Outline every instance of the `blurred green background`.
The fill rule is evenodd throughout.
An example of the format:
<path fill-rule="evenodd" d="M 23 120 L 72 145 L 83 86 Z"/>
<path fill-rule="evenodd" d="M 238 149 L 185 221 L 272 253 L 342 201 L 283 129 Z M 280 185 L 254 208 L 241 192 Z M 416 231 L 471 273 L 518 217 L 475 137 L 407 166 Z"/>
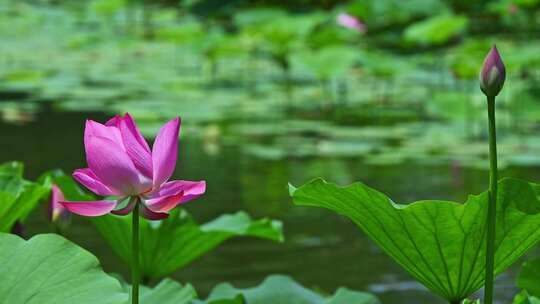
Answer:
<path fill-rule="evenodd" d="M 87 118 L 103 121 L 117 113 L 130 112 L 150 140 L 162 123 L 179 114 L 182 118 L 180 157 L 175 176 L 182 179 L 207 179 L 208 189 L 206 196 L 186 207 L 201 223 L 228 211 L 245 210 L 255 217 L 269 216 L 283 220 L 286 239 L 284 245 L 253 239 L 231 241 L 175 275 L 178 280 L 191 283 L 204 293 L 218 282 L 229 281 L 238 286 L 252 286 L 271 273 L 289 274 L 305 285 L 329 292 L 340 286 L 375 292 L 386 303 L 440 303 L 388 258 L 349 221 L 324 210 L 293 207 L 288 196 L 286 183 L 300 184 L 318 175 L 342 185 L 361 180 L 402 202 L 428 198 L 464 200 L 466 195 L 487 189 L 487 142 L 485 101 L 478 88 L 477 76 L 486 52 L 496 42 L 507 68 L 507 82 L 497 102 L 500 165 L 503 175 L 540 181 L 540 0 L 459 0 L 258 1 L 236 0 L 49 0 L 0 0 L 0 161 L 23 160 L 29 179 L 55 167 L 70 172 L 85 165 L 82 138 L 84 122 Z M 66 236 L 97 254 L 107 271 L 128 273 L 88 223 L 77 217 Z M 498 278 L 496 289 L 498 303 L 508 303 L 515 292 L 513 271 Z M 37 210 L 27 228 L 30 234 L 48 231 L 42 210 Z M 356 29 L 339 23 L 344 13 L 358 21 Z"/>

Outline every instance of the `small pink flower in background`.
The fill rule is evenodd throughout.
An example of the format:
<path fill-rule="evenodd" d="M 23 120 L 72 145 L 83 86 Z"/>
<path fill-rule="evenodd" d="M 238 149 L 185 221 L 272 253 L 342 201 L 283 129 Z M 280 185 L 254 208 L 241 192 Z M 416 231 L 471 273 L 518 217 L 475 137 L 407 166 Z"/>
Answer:
<path fill-rule="evenodd" d="M 123 117 L 118 115 L 103 124 L 87 119 L 84 135 L 85 150 L 88 168 L 78 169 L 73 173 L 74 179 L 96 194 L 115 198 L 95 201 L 61 202 L 70 212 L 85 216 L 100 216 L 110 212 L 119 215 L 128 215 L 140 200 L 142 215 L 146 218 L 152 220 L 159 220 L 168 217 L 168 213 L 178 205 L 198 197 L 205 192 L 205 181 L 186 181 L 182 180 L 168 181 L 175 169 L 178 151 L 178 140 L 180 125 L 180 121 L 178 117 L 166 123 L 160 130 L 151 149 L 138 129 L 133 119 L 128 113 Z M 129 199 L 128 204 L 119 208 L 120 203 Z"/>
<path fill-rule="evenodd" d="M 364 33 L 367 31 L 366 25 L 363 23 L 357 18 L 353 16 L 346 13 L 342 13 L 337 16 L 337 20 L 336 20 L 338 24 L 346 28 L 353 29 L 359 32 Z"/>
<path fill-rule="evenodd" d="M 57 222 L 60 218 L 64 218 L 68 215 L 67 211 L 69 211 L 59 202 L 65 201 L 65 197 L 63 193 L 59 187 L 55 184 L 52 185 L 52 189 L 51 200 L 49 206 L 49 219 L 53 222 Z"/>

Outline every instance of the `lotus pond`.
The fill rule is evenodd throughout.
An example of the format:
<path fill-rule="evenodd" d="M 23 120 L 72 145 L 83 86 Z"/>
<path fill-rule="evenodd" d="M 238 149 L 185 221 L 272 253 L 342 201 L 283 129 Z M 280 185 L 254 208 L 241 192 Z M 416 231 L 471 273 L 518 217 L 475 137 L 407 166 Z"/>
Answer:
<path fill-rule="evenodd" d="M 540 236 L 540 150 L 539 55 L 540 2 L 503 0 L 474 5 L 451 0 L 377 1 L 281 1 L 271 4 L 261 1 L 164 1 L 96 0 L 84 2 L 4 0 L 0 2 L 0 230 L 0 304 L 37 303 L 314 304 L 441 303 L 540 303 L 540 250 L 536 244 Z"/>

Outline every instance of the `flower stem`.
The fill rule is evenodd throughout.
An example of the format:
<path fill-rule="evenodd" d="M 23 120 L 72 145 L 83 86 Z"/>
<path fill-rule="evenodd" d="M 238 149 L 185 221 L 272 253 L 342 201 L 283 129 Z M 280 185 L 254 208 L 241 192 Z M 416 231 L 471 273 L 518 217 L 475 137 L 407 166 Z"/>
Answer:
<path fill-rule="evenodd" d="M 489 192 L 489 200 L 487 218 L 487 241 L 486 260 L 485 287 L 484 298 L 485 304 L 493 304 L 493 298 L 494 270 L 495 250 L 496 216 L 497 194 L 497 159 L 496 136 L 495 111 L 495 96 L 488 97 L 487 99 L 488 103 L 489 138 L 490 179 Z"/>
<path fill-rule="evenodd" d="M 137 201 L 133 210 L 132 215 L 132 263 L 131 268 L 132 276 L 132 304 L 139 304 L 139 282 L 140 278 L 139 263 L 139 206 L 139 202 Z"/>

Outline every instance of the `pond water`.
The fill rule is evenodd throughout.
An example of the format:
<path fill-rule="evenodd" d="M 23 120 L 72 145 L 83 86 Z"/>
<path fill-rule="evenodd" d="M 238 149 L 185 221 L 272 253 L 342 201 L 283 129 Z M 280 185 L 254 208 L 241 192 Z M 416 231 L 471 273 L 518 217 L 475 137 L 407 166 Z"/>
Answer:
<path fill-rule="evenodd" d="M 378 166 L 364 164 L 360 158 L 293 158 L 282 160 L 263 160 L 241 153 L 240 144 L 226 144 L 218 140 L 212 143 L 181 136 L 179 159 L 174 177 L 193 180 L 206 179 L 208 187 L 206 195 L 185 206 L 198 222 L 206 222 L 224 213 L 245 210 L 254 217 L 270 217 L 282 220 L 284 224 L 285 242 L 279 243 L 249 238 L 231 240 L 174 275 L 179 282 L 191 282 L 203 296 L 218 282 L 228 281 L 241 288 L 258 284 L 268 275 L 278 273 L 291 275 L 303 285 L 332 293 L 339 286 L 375 292 L 384 303 L 445 303 L 421 286 L 380 250 L 350 220 L 323 209 L 294 207 L 288 195 L 287 182 L 298 185 L 318 176 L 343 185 L 359 180 L 388 194 L 396 201 L 404 202 L 427 198 L 437 198 L 463 201 L 468 193 L 478 193 L 487 187 L 487 172 L 482 170 L 464 169 L 458 164 L 430 166 L 412 163 Z M 0 122 L 1 143 L 0 161 L 19 160 L 26 164 L 26 177 L 32 179 L 53 168 L 61 168 L 67 172 L 85 166 L 82 138 L 85 119 L 106 120 L 108 116 L 102 113 L 59 112 L 50 107 L 45 107 L 29 122 L 17 125 Z M 106 271 L 128 275 L 128 270 L 112 252 L 89 222 L 81 218 L 73 218 L 72 224 L 66 233 L 67 237 L 97 255 Z M 515 291 L 515 268 L 498 278 L 496 290 L 498 303 L 508 303 Z M 28 235 L 50 231 L 44 216 L 44 209 L 32 213 L 27 229 Z M 503 170 L 502 175 L 526 178 L 530 180 L 540 180 L 540 168 L 510 168 Z"/>

